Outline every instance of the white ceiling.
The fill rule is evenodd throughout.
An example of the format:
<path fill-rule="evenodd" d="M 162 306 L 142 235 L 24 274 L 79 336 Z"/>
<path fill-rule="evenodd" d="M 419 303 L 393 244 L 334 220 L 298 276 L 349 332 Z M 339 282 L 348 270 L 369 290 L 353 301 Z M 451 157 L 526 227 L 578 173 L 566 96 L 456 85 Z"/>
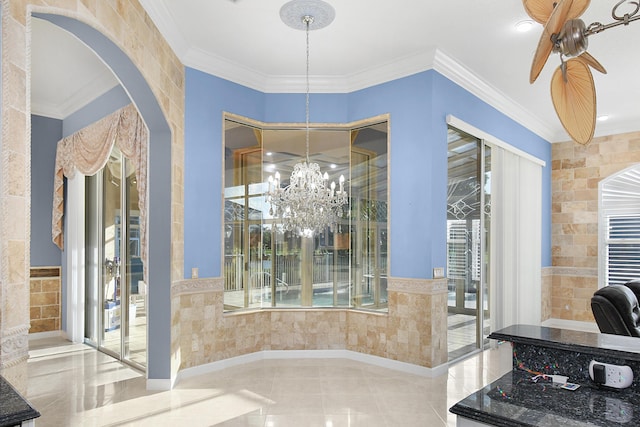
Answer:
<path fill-rule="evenodd" d="M 433 68 L 445 75 L 551 142 L 569 139 L 555 115 L 549 92 L 550 76 L 560 62 L 556 54 L 551 57 L 537 81 L 529 85 L 529 70 L 542 28 L 538 23 L 528 34 L 515 31 L 515 23 L 528 18 L 519 0 L 328 0 L 336 12 L 335 22 L 325 28 L 310 33 L 311 92 L 347 92 Z M 189 66 L 264 92 L 304 92 L 305 54 L 305 32 L 290 28 L 280 20 L 279 11 L 285 0 L 139 0 L 183 63 Z M 598 114 L 608 114 L 611 119 L 597 124 L 596 136 L 640 130 L 640 55 L 635 45 L 640 38 L 640 23 L 632 23 L 589 37 L 589 52 L 606 67 L 608 75 L 594 74 L 598 100 Z M 88 86 L 104 91 L 106 86 L 100 72 L 93 69 L 83 74 L 82 66 L 89 61 L 86 56 L 76 61 L 63 54 L 68 45 L 49 35 L 50 29 L 34 25 L 33 34 L 32 106 L 58 106 L 63 115 L 74 108 L 64 108 L 74 96 L 80 99 Z M 612 21 L 611 10 L 618 0 L 596 0 L 581 18 L 588 24 L 597 21 L 607 24 Z"/>
<path fill-rule="evenodd" d="M 35 18 L 31 19 L 31 35 L 32 39 L 31 58 L 31 113 L 58 119 L 63 119 L 114 87 L 119 84 L 114 75 L 95 54 L 74 36 L 47 21 Z"/>

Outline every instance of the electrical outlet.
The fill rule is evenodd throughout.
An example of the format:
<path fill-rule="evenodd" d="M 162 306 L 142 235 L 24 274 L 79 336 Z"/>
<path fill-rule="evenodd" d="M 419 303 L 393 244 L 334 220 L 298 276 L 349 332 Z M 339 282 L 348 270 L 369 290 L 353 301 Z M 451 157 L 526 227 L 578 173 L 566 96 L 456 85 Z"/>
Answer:
<path fill-rule="evenodd" d="M 597 383 L 608 387 L 621 389 L 629 387 L 632 383 L 633 379 L 633 370 L 628 366 L 624 366 L 602 363 L 592 360 L 589 365 L 589 377 Z M 599 376 L 598 372 L 603 372 L 603 374 Z"/>
<path fill-rule="evenodd" d="M 193 279 L 197 279 L 199 274 L 198 268 L 196 267 L 195 267 L 191 269 L 191 278 Z"/>
<path fill-rule="evenodd" d="M 437 268 L 433 268 L 433 278 L 436 279 L 444 278 L 444 267 L 435 267 Z"/>

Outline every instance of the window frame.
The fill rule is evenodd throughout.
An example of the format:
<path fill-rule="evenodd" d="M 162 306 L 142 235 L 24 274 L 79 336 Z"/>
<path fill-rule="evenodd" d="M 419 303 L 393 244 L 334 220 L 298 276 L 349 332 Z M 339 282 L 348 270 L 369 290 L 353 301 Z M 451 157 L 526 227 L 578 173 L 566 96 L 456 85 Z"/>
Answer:
<path fill-rule="evenodd" d="M 384 114 L 353 122 L 347 123 L 332 123 L 310 124 L 310 132 L 327 130 L 352 133 L 347 138 L 347 146 L 351 153 L 360 146 L 356 145 L 358 130 L 383 125 L 386 136 L 386 152 L 380 151 L 386 158 L 386 176 L 383 175 L 386 191 L 384 203 L 386 224 L 381 228 L 379 223 L 371 224 L 378 230 L 382 230 L 385 246 L 383 254 L 386 258 L 384 264 L 384 278 L 376 280 L 376 287 L 381 282 L 387 283 L 389 268 L 389 252 L 390 248 L 389 241 L 390 228 L 389 213 L 389 201 L 390 163 L 389 158 L 391 145 L 390 140 L 390 114 Z M 260 133 L 259 148 L 262 152 L 262 163 L 263 173 L 262 182 L 264 183 L 269 173 L 265 169 L 265 141 L 264 132 L 275 130 L 305 130 L 305 124 L 291 123 L 265 123 L 231 113 L 225 112 L 222 116 L 223 141 L 222 146 L 223 155 L 222 202 L 222 210 L 221 225 L 223 238 L 221 242 L 222 249 L 221 270 L 226 278 L 225 260 L 226 250 L 225 228 L 227 224 L 225 217 L 225 209 L 227 198 L 225 194 L 227 189 L 225 181 L 229 172 L 225 163 L 226 137 L 227 121 L 235 122 L 239 125 L 254 128 L 256 133 Z M 379 311 L 388 309 L 386 293 L 386 286 L 384 290 L 384 308 L 380 303 L 380 289 L 374 297 L 375 307 L 371 308 L 361 306 L 354 303 L 354 279 L 350 275 L 348 305 L 336 304 L 335 296 L 331 305 L 318 305 L 304 306 L 300 304 L 290 307 L 295 309 L 306 308 L 353 308 Z M 241 307 L 225 305 L 225 311 L 252 310 L 262 308 L 284 308 L 272 302 L 269 306 L 252 307 L 245 299 L 245 304 Z M 352 175 L 354 164 L 349 153 L 349 175 Z M 265 226 L 270 227 L 271 221 L 262 219 L 260 223 L 263 230 Z M 350 235 L 355 232 L 353 228 L 353 221 L 349 221 L 347 228 Z M 353 242 L 348 253 L 350 258 L 354 258 Z M 324 243 L 333 242 L 333 236 L 325 236 Z M 334 250 L 334 258 L 336 257 L 338 242 Z M 349 192 L 350 200 L 353 194 Z M 273 294 L 273 284 L 271 288 Z M 349 241 L 353 240 L 350 236 Z"/>
<path fill-rule="evenodd" d="M 598 288 L 621 282 L 611 283 L 609 271 L 609 249 L 612 242 L 620 244 L 640 244 L 640 164 L 635 164 L 600 181 L 598 185 Z M 622 237 L 618 238 L 610 238 L 610 218 L 621 219 L 625 218 L 637 220 L 638 224 L 637 230 L 639 234 L 637 238 Z M 640 260 L 637 264 L 637 275 L 628 278 L 640 278 Z"/>

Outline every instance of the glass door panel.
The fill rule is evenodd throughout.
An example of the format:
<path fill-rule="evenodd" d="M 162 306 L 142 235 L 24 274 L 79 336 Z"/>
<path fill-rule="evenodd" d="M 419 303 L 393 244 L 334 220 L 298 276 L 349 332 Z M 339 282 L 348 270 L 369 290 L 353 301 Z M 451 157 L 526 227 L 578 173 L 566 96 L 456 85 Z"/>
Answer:
<path fill-rule="evenodd" d="M 98 255 L 87 258 L 88 262 L 94 258 L 100 260 L 99 277 L 97 281 L 88 276 L 87 287 L 91 288 L 99 283 L 97 296 L 98 304 L 98 337 L 97 344 L 99 349 L 142 369 L 146 366 L 147 331 L 146 318 L 146 284 L 143 277 L 143 261 L 141 257 L 139 208 L 136 176 L 132 164 L 115 146 L 105 167 L 95 178 L 88 179 L 90 185 L 88 191 L 95 192 L 87 200 L 88 224 L 86 253 Z M 96 291 L 88 290 L 87 295 L 94 295 Z"/>
<path fill-rule="evenodd" d="M 120 357 L 122 351 L 122 313 L 123 283 L 122 254 L 120 214 L 122 210 L 122 203 L 121 190 L 122 186 L 120 168 L 121 170 L 121 153 L 115 147 L 104 169 L 103 178 L 102 223 L 102 250 L 104 261 L 102 279 L 102 298 L 103 304 L 101 328 L 102 334 L 101 346 L 108 351 Z"/>
<path fill-rule="evenodd" d="M 126 184 L 123 189 L 124 213 L 124 227 L 122 227 L 121 242 L 128 242 L 121 255 L 127 260 L 124 264 L 126 268 L 123 283 L 126 289 L 127 304 L 124 311 L 123 333 L 124 345 L 123 359 L 128 360 L 138 365 L 146 366 L 147 331 L 146 312 L 147 291 L 143 273 L 143 261 L 141 257 L 139 202 L 135 170 L 131 161 L 123 157 L 124 171 L 123 179 Z"/>
<path fill-rule="evenodd" d="M 102 329 L 103 301 L 102 291 L 104 287 L 102 283 L 105 267 L 101 244 L 102 240 L 101 211 L 102 191 L 103 171 L 99 171 L 96 175 L 85 177 L 85 297 L 85 341 L 96 348 L 103 335 Z"/>
<path fill-rule="evenodd" d="M 483 249 L 482 266 L 482 294 L 481 292 L 482 300 L 481 309 L 483 314 L 481 325 L 482 330 L 478 337 L 484 345 L 488 344 L 488 336 L 490 333 L 490 315 L 491 311 L 489 306 L 491 286 L 490 279 L 491 249 L 491 169 L 492 165 L 491 158 L 491 147 L 485 144 L 484 146 L 483 183 L 483 218 L 482 222 L 483 226 L 483 239 L 482 243 Z"/>
<path fill-rule="evenodd" d="M 447 204 L 447 273 L 449 294 L 448 301 L 448 344 L 450 361 L 480 348 L 483 341 L 483 330 L 484 303 L 487 290 L 485 279 L 488 256 L 487 233 L 485 217 L 485 190 L 486 186 L 484 169 L 483 144 L 479 139 L 454 129 L 450 128 L 448 134 L 448 181 Z"/>

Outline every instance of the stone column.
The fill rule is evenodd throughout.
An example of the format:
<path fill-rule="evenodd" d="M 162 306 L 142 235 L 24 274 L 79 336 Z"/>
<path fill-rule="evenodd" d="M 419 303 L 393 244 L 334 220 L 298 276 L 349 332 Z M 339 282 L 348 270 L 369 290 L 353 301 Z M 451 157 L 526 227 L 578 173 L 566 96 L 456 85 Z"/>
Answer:
<path fill-rule="evenodd" d="M 2 129 L 0 145 L 0 327 L 0 373 L 20 391 L 26 391 L 26 363 L 28 355 L 29 305 L 29 276 L 28 272 L 30 220 L 30 147 L 28 142 L 30 131 L 30 117 L 27 113 L 28 109 L 27 100 L 25 96 L 28 78 L 26 70 L 26 40 L 25 19 L 26 11 L 22 10 L 23 16 L 11 16 L 10 2 L 2 1 L 2 46 L 2 83 L 0 113 L 2 120 Z"/>

